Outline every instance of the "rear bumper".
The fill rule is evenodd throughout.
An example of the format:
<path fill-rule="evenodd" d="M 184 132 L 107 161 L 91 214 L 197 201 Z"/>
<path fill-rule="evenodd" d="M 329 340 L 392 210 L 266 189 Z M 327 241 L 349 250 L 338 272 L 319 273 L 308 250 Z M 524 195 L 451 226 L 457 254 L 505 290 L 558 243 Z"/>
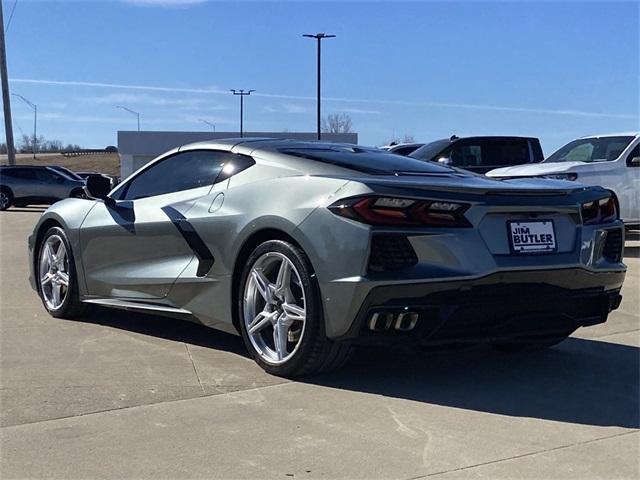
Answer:
<path fill-rule="evenodd" d="M 624 271 L 593 272 L 582 268 L 507 272 L 495 273 L 481 278 L 459 281 L 377 286 L 368 293 L 353 323 L 346 333 L 335 339 L 364 343 L 380 344 L 401 342 L 432 344 L 445 343 L 494 341 L 520 337 L 552 335 L 568 335 L 578 328 L 605 322 L 610 311 L 618 307 L 621 299 L 620 291 L 625 275 Z M 373 314 L 388 313 L 396 315 L 405 312 L 415 312 L 419 318 L 411 331 L 395 330 L 393 321 L 389 329 L 371 330 L 370 320 Z"/>

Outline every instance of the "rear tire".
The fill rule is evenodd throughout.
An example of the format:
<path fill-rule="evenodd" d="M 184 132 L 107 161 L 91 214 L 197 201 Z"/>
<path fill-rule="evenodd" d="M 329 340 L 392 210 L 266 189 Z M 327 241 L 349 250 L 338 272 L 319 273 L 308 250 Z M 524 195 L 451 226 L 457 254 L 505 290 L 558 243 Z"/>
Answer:
<path fill-rule="evenodd" d="M 352 348 L 349 344 L 333 342 L 326 338 L 323 310 L 319 288 L 309 259 L 301 249 L 290 243 L 279 240 L 273 240 L 262 243 L 254 250 L 246 261 L 240 282 L 237 296 L 240 330 L 247 349 L 258 365 L 270 374 L 286 377 L 295 377 L 333 370 L 342 367 L 350 359 Z"/>
<path fill-rule="evenodd" d="M 543 350 L 554 346 L 567 339 L 569 335 L 564 336 L 533 338 L 529 337 L 525 339 L 506 342 L 493 343 L 492 348 L 497 351 L 508 353 L 525 352 L 530 352 Z"/>
<path fill-rule="evenodd" d="M 6 187 L 0 187 L 0 211 L 4 211 L 11 207 L 13 200 L 13 195 L 10 189 Z"/>
<path fill-rule="evenodd" d="M 87 304 L 82 303 L 79 298 L 78 279 L 73 256 L 69 242 L 63 229 L 59 227 L 52 227 L 46 232 L 38 246 L 36 264 L 36 281 L 39 295 L 45 308 L 53 317 L 70 319 L 83 317 L 89 312 L 90 308 Z"/>

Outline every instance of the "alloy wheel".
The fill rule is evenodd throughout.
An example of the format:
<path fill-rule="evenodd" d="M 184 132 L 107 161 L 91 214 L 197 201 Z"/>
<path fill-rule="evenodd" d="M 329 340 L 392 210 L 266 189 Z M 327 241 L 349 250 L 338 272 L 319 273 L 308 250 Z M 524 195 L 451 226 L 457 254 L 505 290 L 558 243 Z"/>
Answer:
<path fill-rule="evenodd" d="M 0 209 L 4 209 L 8 206 L 9 202 L 9 196 L 4 192 L 0 192 Z"/>
<path fill-rule="evenodd" d="M 306 307 L 304 291 L 300 275 L 292 261 L 285 255 L 275 252 L 268 252 L 259 257 L 252 266 L 245 285 L 243 301 L 244 325 L 251 343 L 255 350 L 265 362 L 274 365 L 284 364 L 297 352 L 303 337 L 306 321 Z"/>
<path fill-rule="evenodd" d="M 60 236 L 54 234 L 47 238 L 41 250 L 39 268 L 38 272 L 40 277 L 39 281 L 44 302 L 50 310 L 57 310 L 63 305 L 69 290 L 69 262 L 66 248 L 64 242 Z"/>

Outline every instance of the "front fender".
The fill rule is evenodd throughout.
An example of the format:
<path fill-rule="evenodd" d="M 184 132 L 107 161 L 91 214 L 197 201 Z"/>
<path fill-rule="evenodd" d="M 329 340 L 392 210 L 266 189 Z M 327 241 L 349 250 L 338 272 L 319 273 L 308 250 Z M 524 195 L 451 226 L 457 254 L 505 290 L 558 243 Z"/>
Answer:
<path fill-rule="evenodd" d="M 74 263 L 79 280 L 79 294 L 84 294 L 86 290 L 80 252 L 79 230 L 87 215 L 95 205 L 97 200 L 69 198 L 58 202 L 49 207 L 41 216 L 35 226 L 32 233 L 28 238 L 29 266 L 29 283 L 33 289 L 37 290 L 35 275 L 36 268 L 35 259 L 38 246 L 42 237 L 48 229 L 55 225 L 59 225 L 65 232 L 73 253 Z"/>

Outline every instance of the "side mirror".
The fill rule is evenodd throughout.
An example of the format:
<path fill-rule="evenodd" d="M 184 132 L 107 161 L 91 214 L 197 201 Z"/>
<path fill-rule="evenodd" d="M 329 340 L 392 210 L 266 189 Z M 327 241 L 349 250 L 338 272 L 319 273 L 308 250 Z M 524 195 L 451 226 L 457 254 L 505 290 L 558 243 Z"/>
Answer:
<path fill-rule="evenodd" d="M 629 164 L 630 167 L 640 167 L 640 157 L 638 156 L 630 159 Z"/>
<path fill-rule="evenodd" d="M 447 166 L 452 164 L 452 160 L 448 157 L 441 157 L 439 158 L 438 158 L 437 162 L 443 165 L 447 165 Z"/>
<path fill-rule="evenodd" d="M 100 176 L 89 176 L 86 180 L 86 184 L 85 189 L 88 196 L 92 198 L 100 199 L 105 200 L 105 203 L 111 203 L 108 194 L 111 189 L 110 181 L 108 178 Z"/>

